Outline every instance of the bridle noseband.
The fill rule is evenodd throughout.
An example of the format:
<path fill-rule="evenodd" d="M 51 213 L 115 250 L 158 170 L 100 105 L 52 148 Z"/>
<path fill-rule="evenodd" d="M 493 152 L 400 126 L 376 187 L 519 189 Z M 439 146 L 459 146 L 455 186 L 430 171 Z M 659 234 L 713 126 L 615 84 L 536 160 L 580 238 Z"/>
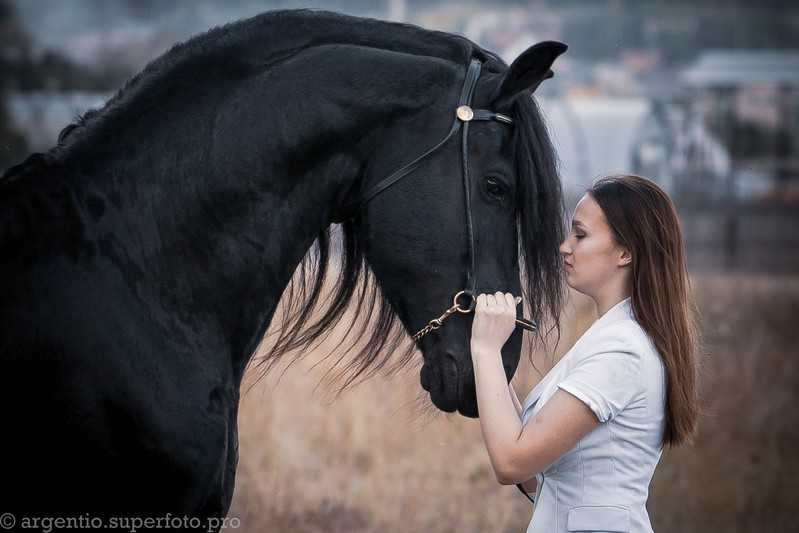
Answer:
<path fill-rule="evenodd" d="M 354 203 L 356 213 L 374 197 L 418 168 L 425 160 L 439 151 L 462 129 L 462 172 L 465 197 L 468 238 L 469 264 L 466 287 L 455 295 L 452 306 L 440 316 L 432 320 L 421 330 L 412 336 L 412 340 L 416 342 L 430 332 L 440 328 L 446 318 L 455 313 L 468 313 L 473 311 L 476 299 L 476 288 L 475 253 L 468 162 L 468 132 L 470 121 L 494 121 L 506 124 L 513 124 L 513 120 L 507 116 L 484 109 L 472 109 L 471 102 L 482 65 L 478 59 L 473 58 L 467 70 L 453 124 L 448 134 L 434 147 L 365 191 Z M 525 329 L 532 330 L 537 329 L 535 323 L 523 318 L 517 318 L 516 323 Z M 466 299 L 466 306 L 462 306 L 459 300 Z"/>

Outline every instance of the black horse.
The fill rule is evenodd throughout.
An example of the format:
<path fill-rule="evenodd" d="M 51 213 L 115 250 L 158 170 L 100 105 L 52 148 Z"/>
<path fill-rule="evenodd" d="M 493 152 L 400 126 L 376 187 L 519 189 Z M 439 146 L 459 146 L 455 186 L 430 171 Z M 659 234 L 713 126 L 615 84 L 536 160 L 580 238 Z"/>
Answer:
<path fill-rule="evenodd" d="M 359 308 L 364 328 L 352 338 L 353 377 L 388 363 L 396 347 L 448 309 L 468 311 L 472 294 L 499 290 L 522 293 L 534 319 L 552 319 L 562 300 L 557 246 L 563 229 L 563 207 L 553 151 L 531 91 L 552 74 L 549 67 L 566 46 L 551 41 L 533 46 L 509 66 L 465 38 L 410 26 L 311 11 L 272 12 L 220 27 L 178 45 L 148 65 L 100 109 L 90 111 L 63 131 L 56 146 L 8 170 L 0 181 L 0 401 L 4 430 L 1 511 L 23 516 L 78 517 L 91 526 L 114 517 L 191 517 L 200 520 L 224 518 L 231 500 L 238 454 L 237 415 L 242 377 L 282 297 L 295 312 L 265 358 L 266 363 L 325 334 L 349 309 Z M 438 409 L 477 417 L 469 348 L 469 315 L 455 312 L 438 331 L 414 339 L 424 358 L 420 381 Z M 519 362 L 521 337 L 517 331 L 502 353 L 509 380 Z M 303 257 L 310 266 L 300 283 L 284 293 Z M 332 290 L 323 282 L 334 259 L 336 279 Z"/>

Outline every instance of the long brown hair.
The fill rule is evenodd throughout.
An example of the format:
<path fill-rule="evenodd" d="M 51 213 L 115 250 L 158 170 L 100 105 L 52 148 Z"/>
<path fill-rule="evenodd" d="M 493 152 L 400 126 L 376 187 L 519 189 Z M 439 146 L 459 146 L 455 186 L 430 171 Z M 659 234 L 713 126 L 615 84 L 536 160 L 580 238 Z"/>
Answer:
<path fill-rule="evenodd" d="M 673 447 L 689 441 L 699 421 L 697 338 L 691 302 L 690 288 L 681 229 L 675 206 L 667 193 L 652 181 L 636 175 L 613 175 L 599 180 L 587 191 L 599 204 L 618 244 L 626 247 L 632 255 L 631 296 L 632 307 L 636 320 L 652 339 L 664 364 L 666 377 L 665 425 L 662 443 Z"/>

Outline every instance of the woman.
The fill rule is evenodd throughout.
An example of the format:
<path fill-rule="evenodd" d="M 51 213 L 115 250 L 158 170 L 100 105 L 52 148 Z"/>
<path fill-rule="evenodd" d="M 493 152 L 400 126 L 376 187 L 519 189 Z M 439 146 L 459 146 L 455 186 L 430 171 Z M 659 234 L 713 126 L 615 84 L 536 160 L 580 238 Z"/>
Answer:
<path fill-rule="evenodd" d="M 595 300 L 598 319 L 520 405 L 506 379 L 499 352 L 513 329 L 518 300 L 509 294 L 480 295 L 477 299 L 471 344 L 482 434 L 497 480 L 504 484 L 522 484 L 527 493 L 537 493 L 528 532 L 594 531 L 639 532 L 652 531 L 645 505 L 651 478 L 664 445 L 675 446 L 688 442 L 698 419 L 697 368 L 692 322 L 688 304 L 689 288 L 681 233 L 674 205 L 666 193 L 652 182 L 638 176 L 620 175 L 599 180 L 577 204 L 570 231 L 560 248 L 568 286 Z"/>

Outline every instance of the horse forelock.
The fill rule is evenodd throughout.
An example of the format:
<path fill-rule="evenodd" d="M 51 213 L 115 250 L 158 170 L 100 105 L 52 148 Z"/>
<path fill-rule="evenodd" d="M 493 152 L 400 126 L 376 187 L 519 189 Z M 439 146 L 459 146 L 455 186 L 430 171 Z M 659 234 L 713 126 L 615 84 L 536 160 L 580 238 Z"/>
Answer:
<path fill-rule="evenodd" d="M 532 95 L 523 93 L 516 100 L 513 107 L 515 123 L 513 145 L 513 156 L 518 176 L 517 230 L 519 237 L 519 252 L 524 300 L 533 318 L 541 324 L 550 326 L 539 328 L 537 340 L 542 340 L 544 334 L 552 330 L 559 330 L 559 314 L 566 296 L 563 280 L 562 259 L 559 253 L 559 246 L 564 236 L 566 215 L 556 154 L 544 120 Z"/>

